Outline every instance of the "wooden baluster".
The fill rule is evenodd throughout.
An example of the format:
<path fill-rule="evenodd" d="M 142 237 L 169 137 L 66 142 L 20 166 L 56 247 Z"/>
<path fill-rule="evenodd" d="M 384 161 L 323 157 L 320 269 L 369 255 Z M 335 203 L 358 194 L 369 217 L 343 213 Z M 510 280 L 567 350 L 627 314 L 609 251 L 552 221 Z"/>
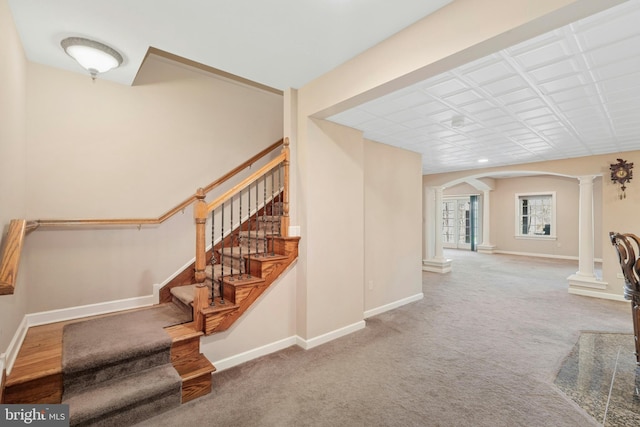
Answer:
<path fill-rule="evenodd" d="M 242 255 L 242 245 L 243 243 L 241 237 L 240 239 L 240 234 L 242 231 L 242 189 L 240 189 L 239 194 L 239 217 L 238 240 L 239 245 L 240 267 L 244 267 L 244 263 Z M 240 274 L 240 278 L 242 281 L 243 275 L 244 273 L 243 268 L 241 268 Z"/>
<path fill-rule="evenodd" d="M 288 237 L 289 221 L 289 169 L 290 159 L 289 138 L 287 137 L 284 141 L 282 152 L 286 157 L 282 163 L 284 168 L 284 178 L 282 194 L 282 210 L 280 219 L 281 227 L 281 235 L 284 237 Z"/>
<path fill-rule="evenodd" d="M 201 310 L 209 306 L 209 291 L 207 286 L 203 283 L 196 284 L 196 286 L 193 304 L 194 320 L 194 327 L 196 331 L 205 331 L 205 325 L 204 316 Z"/>
<path fill-rule="evenodd" d="M 230 241 L 229 243 L 230 253 L 231 266 L 230 281 L 233 281 L 233 270 L 234 266 L 233 249 L 233 241 L 234 237 L 233 233 L 234 229 L 233 218 L 233 194 L 230 198 L 230 227 L 229 231 Z"/>
<path fill-rule="evenodd" d="M 255 184 L 256 184 L 255 211 L 255 225 L 256 229 L 255 238 L 255 256 L 258 256 L 259 251 L 258 246 L 258 239 L 259 241 L 258 234 L 259 228 L 260 228 L 258 219 L 259 209 L 259 183 L 258 179 L 256 179 Z"/>
<path fill-rule="evenodd" d="M 194 274 L 196 283 L 200 283 L 204 282 L 206 275 L 205 271 L 206 261 L 205 239 L 207 211 L 207 205 L 204 200 L 205 194 L 203 189 L 199 188 L 196 193 L 196 197 L 197 199 L 194 206 L 194 217 L 196 225 L 196 249 L 195 272 Z"/>
<path fill-rule="evenodd" d="M 196 193 L 196 201 L 194 207 L 194 215 L 196 226 L 196 254 L 194 278 L 197 285 L 195 291 L 193 307 L 194 317 L 194 327 L 199 331 L 204 330 L 204 319 L 201 310 L 208 306 L 208 290 L 204 282 L 206 278 L 205 268 L 206 262 L 205 235 L 206 229 L 207 205 L 204 201 L 205 195 L 203 188 L 199 188 Z"/>
<path fill-rule="evenodd" d="M 215 294 L 214 290 L 215 286 L 214 276 L 215 258 L 215 250 L 214 252 L 215 244 L 215 208 L 211 214 L 211 240 L 212 244 L 211 267 L 211 272 L 212 276 L 211 281 L 211 306 L 215 306 Z"/>
<path fill-rule="evenodd" d="M 224 267 L 224 238 L 225 240 L 224 231 L 224 201 L 221 206 L 221 272 L 219 280 L 220 304 L 225 304 L 223 292 L 223 287 Z"/>
<path fill-rule="evenodd" d="M 274 242 L 273 238 L 274 234 L 274 223 L 273 219 L 274 215 L 274 209 L 275 197 L 274 188 L 275 184 L 274 179 L 274 170 L 273 168 L 270 172 L 271 176 L 271 222 L 271 237 L 272 235 L 271 244 L 271 254 L 273 257 L 274 253 Z"/>
<path fill-rule="evenodd" d="M 250 269 L 251 263 L 251 183 L 249 183 L 248 188 L 248 193 L 247 197 L 248 201 L 248 212 L 247 235 L 247 247 L 248 251 L 247 268 L 247 276 L 250 277 L 251 275 L 251 267 Z"/>
<path fill-rule="evenodd" d="M 266 222 L 267 208 L 267 186 L 266 171 L 263 177 L 263 223 Z M 267 234 L 267 227 L 265 226 L 264 248 L 263 252 L 263 256 L 267 256 L 267 247 L 268 243 Z"/>
<path fill-rule="evenodd" d="M 282 171 L 283 165 L 281 162 L 278 166 L 278 189 L 277 193 L 281 208 L 278 211 L 279 220 L 278 223 L 278 235 L 282 237 L 282 214 L 283 210 L 282 177 Z"/>

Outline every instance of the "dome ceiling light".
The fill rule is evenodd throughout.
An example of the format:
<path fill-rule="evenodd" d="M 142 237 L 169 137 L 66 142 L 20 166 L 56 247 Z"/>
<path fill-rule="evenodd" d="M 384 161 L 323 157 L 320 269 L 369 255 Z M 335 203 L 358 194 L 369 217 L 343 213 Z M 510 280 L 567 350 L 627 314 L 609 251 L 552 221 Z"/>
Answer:
<path fill-rule="evenodd" d="M 102 43 L 89 39 L 78 37 L 69 37 L 62 40 L 60 44 L 67 54 L 75 60 L 90 73 L 92 79 L 95 80 L 98 74 L 106 72 L 121 65 L 123 61 L 123 57 L 114 49 Z"/>

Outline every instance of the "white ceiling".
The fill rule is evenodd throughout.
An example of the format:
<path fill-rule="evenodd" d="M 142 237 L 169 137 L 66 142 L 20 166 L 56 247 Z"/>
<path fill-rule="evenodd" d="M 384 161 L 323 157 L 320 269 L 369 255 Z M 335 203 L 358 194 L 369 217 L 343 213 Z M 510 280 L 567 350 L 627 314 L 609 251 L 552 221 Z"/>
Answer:
<path fill-rule="evenodd" d="M 616 7 L 465 65 L 331 117 L 329 120 L 362 130 L 368 139 L 422 153 L 423 173 L 427 174 L 610 153 L 640 149 L 640 0 L 631 0 Z M 452 126 L 452 119 L 462 117 L 465 125 L 459 127 Z"/>
<path fill-rule="evenodd" d="M 118 50 L 125 58 L 123 66 L 104 74 L 100 78 L 131 85 L 150 46 L 277 89 L 298 88 L 454 0 L 451 0 L 171 0 L 8 0 L 27 57 L 30 61 L 78 72 L 86 72 L 65 54 L 60 46 L 60 40 L 70 36 L 80 36 L 103 42 Z"/>
<path fill-rule="evenodd" d="M 422 153 L 424 174 L 628 151 L 640 149 L 640 0 L 630 0 L 614 8 L 341 113 L 328 119 L 363 131 L 366 138 Z M 279 89 L 300 87 L 453 0 L 215 0 L 187 0 L 179 2 L 168 0 L 8 0 L 28 60 L 81 73 L 87 73 L 61 51 L 59 41 L 68 36 L 83 36 L 107 43 L 121 52 L 125 59 L 123 66 L 99 77 L 131 85 L 149 46 Z M 463 117 L 464 126 L 452 127 L 452 118 Z"/>

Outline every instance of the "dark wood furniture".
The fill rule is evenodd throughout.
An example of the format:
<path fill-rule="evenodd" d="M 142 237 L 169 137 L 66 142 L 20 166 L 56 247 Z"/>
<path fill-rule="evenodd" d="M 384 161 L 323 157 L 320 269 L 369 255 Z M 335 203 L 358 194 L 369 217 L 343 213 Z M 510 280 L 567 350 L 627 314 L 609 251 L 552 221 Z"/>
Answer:
<path fill-rule="evenodd" d="M 616 248 L 621 268 L 625 279 L 624 298 L 631 301 L 635 344 L 635 352 L 637 364 L 640 365 L 640 260 L 640 237 L 630 233 L 620 233 L 610 232 L 609 235 L 612 245 Z"/>

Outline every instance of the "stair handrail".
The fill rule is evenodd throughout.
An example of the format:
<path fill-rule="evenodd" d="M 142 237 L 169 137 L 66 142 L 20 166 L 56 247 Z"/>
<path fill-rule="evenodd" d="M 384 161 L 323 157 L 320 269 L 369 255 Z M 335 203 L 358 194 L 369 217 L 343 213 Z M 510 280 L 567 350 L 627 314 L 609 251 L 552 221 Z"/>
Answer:
<path fill-rule="evenodd" d="M 182 211 L 198 199 L 198 192 L 196 193 L 162 215 L 157 218 L 140 218 L 104 219 L 51 219 L 37 220 L 33 221 L 39 227 L 48 227 L 69 226 L 73 227 L 92 226 L 104 226 L 129 225 L 133 226 L 152 225 L 158 225 L 164 222 L 176 214 Z M 277 148 L 283 145 L 285 139 L 280 139 L 271 145 L 217 179 L 208 185 L 199 189 L 206 194 L 226 182 L 251 165 Z"/>
<path fill-rule="evenodd" d="M 13 294 L 15 286 L 23 243 L 27 232 L 27 221 L 23 219 L 17 220 L 11 220 L 8 230 L 6 238 L 3 243 L 2 252 L 4 256 L 0 260 L 0 295 L 6 295 Z"/>
<path fill-rule="evenodd" d="M 277 141 L 220 177 L 205 187 L 199 189 L 195 194 L 157 218 L 87 219 L 49 219 L 28 221 L 24 219 L 15 219 L 11 220 L 7 234 L 0 247 L 0 295 L 13 294 L 17 279 L 18 267 L 23 245 L 24 239 L 28 233 L 41 227 L 79 227 L 118 226 L 127 225 L 140 227 L 144 225 L 159 225 L 198 200 L 209 192 L 215 189 L 279 147 L 285 144 L 284 138 Z"/>
<path fill-rule="evenodd" d="M 282 163 L 284 171 L 282 198 L 282 214 L 280 218 L 280 227 L 283 238 L 288 236 L 289 220 L 289 170 L 290 158 L 289 139 L 285 137 L 283 143 L 282 151 L 279 155 L 247 177 L 230 189 L 209 203 L 204 202 L 205 196 L 204 189 L 199 189 L 196 195 L 197 200 L 194 205 L 194 217 L 196 225 L 196 250 L 194 280 L 198 283 L 203 283 L 206 277 L 205 269 L 206 265 L 206 221 L 209 213 L 240 192 L 240 191 L 256 181 L 266 173 Z"/>

